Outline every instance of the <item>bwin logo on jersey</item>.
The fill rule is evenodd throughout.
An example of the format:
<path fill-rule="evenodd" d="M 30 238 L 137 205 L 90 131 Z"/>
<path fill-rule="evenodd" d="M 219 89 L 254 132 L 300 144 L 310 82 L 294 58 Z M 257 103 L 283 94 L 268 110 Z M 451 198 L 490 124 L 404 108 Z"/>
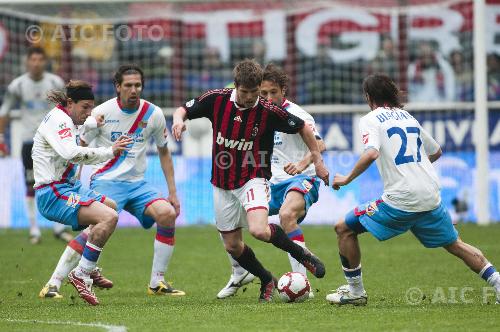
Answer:
<path fill-rule="evenodd" d="M 216 142 L 218 145 L 222 145 L 227 148 L 229 148 L 246 151 L 252 150 L 253 146 L 253 141 L 247 141 L 243 139 L 237 140 L 224 138 L 221 133 L 222 132 L 218 132 Z"/>
<path fill-rule="evenodd" d="M 111 141 L 114 142 L 121 136 L 122 136 L 122 132 L 111 132 Z"/>

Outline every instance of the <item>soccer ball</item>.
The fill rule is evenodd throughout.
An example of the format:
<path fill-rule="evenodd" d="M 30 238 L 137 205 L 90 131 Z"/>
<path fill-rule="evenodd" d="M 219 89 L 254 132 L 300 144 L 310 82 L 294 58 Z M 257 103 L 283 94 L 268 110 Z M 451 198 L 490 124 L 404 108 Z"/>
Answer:
<path fill-rule="evenodd" d="M 295 272 L 288 272 L 281 277 L 278 282 L 278 291 L 280 299 L 284 302 L 302 302 L 309 297 L 310 288 L 310 284 L 306 276 L 301 273 Z"/>

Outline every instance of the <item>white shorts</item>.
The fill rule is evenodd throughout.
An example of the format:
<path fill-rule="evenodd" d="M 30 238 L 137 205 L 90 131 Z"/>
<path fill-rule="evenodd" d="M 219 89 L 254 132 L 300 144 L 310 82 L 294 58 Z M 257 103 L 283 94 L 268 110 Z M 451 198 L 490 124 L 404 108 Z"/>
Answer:
<path fill-rule="evenodd" d="M 268 181 L 263 178 L 254 178 L 247 182 L 243 187 L 232 190 L 225 190 L 214 186 L 214 203 L 216 227 L 221 232 L 229 232 L 244 227 L 248 227 L 247 218 L 246 219 L 247 212 L 258 209 L 264 209 L 269 210 L 270 192 Z"/>

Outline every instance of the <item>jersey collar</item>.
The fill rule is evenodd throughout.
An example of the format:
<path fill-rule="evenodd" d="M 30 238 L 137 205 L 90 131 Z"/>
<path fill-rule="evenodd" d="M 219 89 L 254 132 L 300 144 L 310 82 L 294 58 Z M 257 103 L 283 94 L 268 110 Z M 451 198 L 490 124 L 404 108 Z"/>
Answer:
<path fill-rule="evenodd" d="M 230 101 L 234 103 L 235 107 L 239 110 L 243 110 L 252 109 L 257 106 L 259 102 L 260 96 L 257 99 L 255 103 L 252 107 L 246 108 L 239 106 L 236 102 L 236 89 L 233 89 L 233 90 L 230 97 Z"/>
<path fill-rule="evenodd" d="M 140 98 L 137 104 L 137 108 L 135 109 L 129 109 L 123 108 L 122 103 L 121 105 L 120 98 L 118 97 L 116 97 L 117 104 L 121 111 L 127 114 L 132 114 L 138 111 L 140 107 L 140 104 L 141 100 Z"/>
<path fill-rule="evenodd" d="M 290 102 L 285 98 L 284 98 L 281 106 L 284 110 L 285 109 L 289 106 L 290 106 Z"/>
<path fill-rule="evenodd" d="M 60 104 L 57 104 L 56 107 L 57 108 L 61 110 L 69 116 L 70 114 L 68 110 Z"/>

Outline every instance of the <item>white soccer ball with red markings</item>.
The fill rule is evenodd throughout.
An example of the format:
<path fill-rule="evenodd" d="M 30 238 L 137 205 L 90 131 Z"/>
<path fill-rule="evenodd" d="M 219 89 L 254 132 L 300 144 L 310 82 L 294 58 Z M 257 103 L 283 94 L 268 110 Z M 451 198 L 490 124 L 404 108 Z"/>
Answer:
<path fill-rule="evenodd" d="M 278 282 L 278 287 L 277 287 L 280 299 L 284 302 L 302 302 L 309 297 L 310 288 L 310 284 L 306 276 L 301 273 L 297 272 L 288 272 L 281 277 Z"/>

